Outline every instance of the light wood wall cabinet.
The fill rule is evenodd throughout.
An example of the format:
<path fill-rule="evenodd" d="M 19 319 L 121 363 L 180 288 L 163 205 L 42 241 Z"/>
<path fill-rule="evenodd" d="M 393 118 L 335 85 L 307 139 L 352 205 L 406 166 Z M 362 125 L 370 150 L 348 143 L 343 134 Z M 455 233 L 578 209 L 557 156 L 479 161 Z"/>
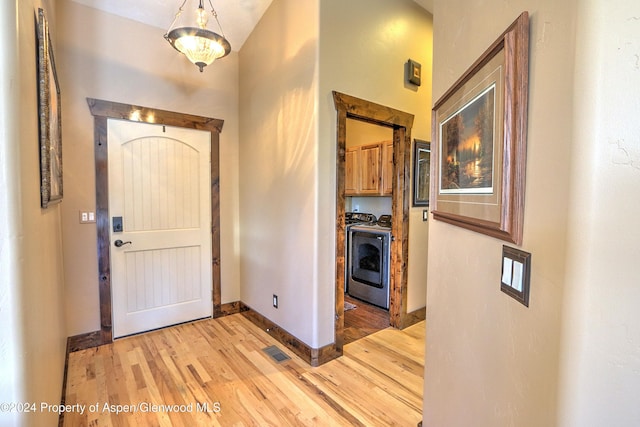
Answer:
<path fill-rule="evenodd" d="M 359 181 L 359 150 L 356 146 L 351 148 L 347 148 L 345 154 L 345 194 L 350 195 L 357 194 L 360 188 Z"/>
<path fill-rule="evenodd" d="M 347 148 L 345 154 L 345 196 L 370 196 L 391 195 L 392 189 L 393 159 L 393 145 L 391 140 L 379 143 L 362 145 Z"/>
<path fill-rule="evenodd" d="M 381 177 L 381 148 L 379 144 L 375 144 L 371 145 L 365 145 L 360 147 L 360 194 L 367 195 L 376 195 L 380 193 Z"/>
<path fill-rule="evenodd" d="M 382 144 L 382 191 L 383 195 L 392 195 L 393 185 L 393 173 L 394 169 L 393 156 L 393 141 L 388 141 Z"/>

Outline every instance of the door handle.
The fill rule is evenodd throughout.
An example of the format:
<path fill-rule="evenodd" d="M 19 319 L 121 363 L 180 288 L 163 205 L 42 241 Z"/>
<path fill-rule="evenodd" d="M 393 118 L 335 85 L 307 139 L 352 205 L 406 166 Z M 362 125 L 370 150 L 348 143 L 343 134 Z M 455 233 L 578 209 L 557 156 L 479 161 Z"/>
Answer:
<path fill-rule="evenodd" d="M 132 244 L 132 242 L 130 241 L 123 242 L 123 241 L 119 239 L 114 242 L 114 243 L 116 247 L 121 247 L 127 244 Z"/>

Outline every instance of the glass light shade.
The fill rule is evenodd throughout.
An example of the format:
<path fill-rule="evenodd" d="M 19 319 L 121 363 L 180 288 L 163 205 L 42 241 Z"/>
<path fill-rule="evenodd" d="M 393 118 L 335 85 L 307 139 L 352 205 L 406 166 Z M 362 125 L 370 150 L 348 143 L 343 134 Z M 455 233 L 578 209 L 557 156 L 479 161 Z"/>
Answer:
<path fill-rule="evenodd" d="M 197 16 L 196 21 L 198 25 L 199 28 L 206 28 L 209 19 L 207 13 L 203 7 L 199 7 L 196 12 Z"/>
<path fill-rule="evenodd" d="M 216 33 L 206 29 L 191 27 L 184 27 L 171 30 L 165 37 L 175 49 L 182 53 L 202 71 L 204 67 L 211 64 L 214 60 L 224 57 L 230 53 L 231 47 L 228 41 L 223 37 Z"/>
<path fill-rule="evenodd" d="M 210 17 L 204 8 L 204 0 L 197 1 L 198 7 L 184 7 L 189 0 L 184 0 L 168 32 L 163 37 L 177 50 L 183 54 L 202 71 L 205 66 L 209 65 L 218 58 L 222 58 L 230 53 L 231 48 L 223 33 L 215 11 L 210 1 L 211 10 L 210 14 L 214 17 L 219 29 L 220 35 L 208 28 Z"/>

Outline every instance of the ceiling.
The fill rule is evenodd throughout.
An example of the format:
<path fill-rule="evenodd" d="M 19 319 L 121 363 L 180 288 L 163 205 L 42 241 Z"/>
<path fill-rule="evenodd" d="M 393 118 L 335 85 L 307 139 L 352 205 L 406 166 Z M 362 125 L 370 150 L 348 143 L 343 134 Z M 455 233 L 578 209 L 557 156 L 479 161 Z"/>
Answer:
<path fill-rule="evenodd" d="M 432 14 L 433 14 L 433 6 L 434 0 L 413 0 L 417 3 Z"/>
<path fill-rule="evenodd" d="M 183 0 L 72 0 L 78 3 L 106 12 L 159 28 L 165 31 L 170 27 Z M 270 4 L 273 0 L 210 0 L 216 11 L 225 36 L 229 41 L 234 51 L 238 51 L 242 46 Z M 188 0 L 185 8 L 190 5 L 197 8 L 197 2 Z M 209 0 L 205 0 L 205 9 L 210 10 Z"/>
<path fill-rule="evenodd" d="M 183 0 L 72 0 L 78 3 L 116 15 L 159 28 L 165 31 L 169 28 Z M 242 46 L 273 0 L 211 0 L 216 11 L 225 36 L 229 41 L 234 51 L 238 51 Z M 433 12 L 433 0 L 413 0 L 429 11 Z M 195 8 L 195 0 L 187 0 L 187 6 L 192 3 Z"/>

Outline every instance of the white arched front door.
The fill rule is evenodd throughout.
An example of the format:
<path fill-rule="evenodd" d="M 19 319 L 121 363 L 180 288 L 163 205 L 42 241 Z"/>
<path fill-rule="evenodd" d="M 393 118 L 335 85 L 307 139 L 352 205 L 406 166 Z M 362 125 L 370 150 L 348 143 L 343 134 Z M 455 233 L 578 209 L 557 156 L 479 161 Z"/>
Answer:
<path fill-rule="evenodd" d="M 109 204 L 112 287 L 113 334 L 115 338 L 201 318 L 210 317 L 212 313 L 210 150 L 210 132 L 176 127 L 108 119 Z"/>

